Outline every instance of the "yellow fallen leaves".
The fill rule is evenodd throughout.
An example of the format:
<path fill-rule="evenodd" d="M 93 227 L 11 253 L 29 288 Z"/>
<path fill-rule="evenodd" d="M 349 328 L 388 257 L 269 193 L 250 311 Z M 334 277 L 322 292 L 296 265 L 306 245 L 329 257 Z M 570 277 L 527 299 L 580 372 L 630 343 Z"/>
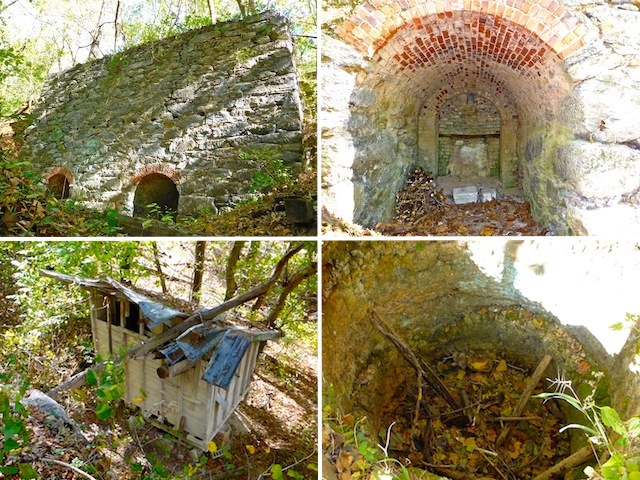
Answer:
<path fill-rule="evenodd" d="M 217 444 L 213 441 L 209 441 L 207 445 L 207 448 L 208 452 L 212 453 L 216 453 L 217 451 Z"/>
<path fill-rule="evenodd" d="M 144 402 L 144 398 L 139 396 L 137 398 L 136 396 L 133 400 L 134 403 L 140 403 Z"/>
<path fill-rule="evenodd" d="M 503 359 L 501 359 L 496 367 L 495 371 L 498 372 L 503 372 L 507 370 L 507 364 L 505 360 Z"/>
<path fill-rule="evenodd" d="M 492 358 L 479 356 L 477 357 L 470 357 L 468 361 L 468 366 L 475 371 L 480 372 L 486 373 L 491 371 L 493 367 L 493 362 Z"/>
<path fill-rule="evenodd" d="M 252 455 L 255 454 L 256 450 L 254 446 L 247 444 L 249 445 L 245 445 L 246 450 Z"/>

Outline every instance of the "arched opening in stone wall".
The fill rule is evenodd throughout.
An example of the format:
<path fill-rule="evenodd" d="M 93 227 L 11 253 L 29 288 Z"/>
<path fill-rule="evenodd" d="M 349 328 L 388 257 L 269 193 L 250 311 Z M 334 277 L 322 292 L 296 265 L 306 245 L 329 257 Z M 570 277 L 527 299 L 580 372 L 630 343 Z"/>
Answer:
<path fill-rule="evenodd" d="M 459 476 L 447 475 L 445 470 L 430 471 L 452 478 L 498 478 L 490 462 L 478 454 L 478 449 L 494 452 L 491 457 L 505 473 L 517 471 L 517 478 L 532 478 L 585 446 L 586 438 L 582 432 L 558 432 L 565 425 L 587 421 L 565 402 L 542 403 L 541 399 L 528 399 L 526 419 L 496 420 L 510 415 L 543 357 L 552 357 L 542 376 L 535 381 L 535 393 L 555 390 L 547 378 L 568 380 L 581 399 L 592 393 L 598 405 L 613 405 L 624 419 L 637 413 L 639 398 L 636 391 L 640 376 L 629 373 L 628 353 L 634 354 L 637 339 L 629 338 L 621 354 L 613 357 L 587 327 L 567 325 L 517 289 L 530 275 L 545 277 L 544 265 L 536 262 L 546 255 L 533 244 L 522 247 L 520 242 L 505 242 L 502 251 L 493 244 L 467 246 L 451 242 L 333 242 L 323 247 L 323 376 L 326 409 L 359 421 L 371 444 L 389 445 L 388 454 L 408 467 L 451 466 Z M 426 375 L 420 386 L 409 350 L 425 371 L 431 366 L 461 409 L 450 406 Z M 583 251 L 589 252 L 583 260 L 600 258 L 591 265 L 597 270 L 608 264 L 601 254 L 608 249 L 582 245 L 572 250 L 558 249 L 567 259 L 567 253 L 579 263 Z M 497 439 L 510 422 L 512 434 L 500 445 Z M 551 448 L 539 456 L 541 444 Z M 470 404 L 471 413 L 460 415 Z M 324 451 L 334 460 L 335 451 Z"/>
<path fill-rule="evenodd" d="M 517 3 L 498 0 L 483 2 L 479 0 L 443 2 L 427 0 L 409 0 L 401 7 L 394 2 L 383 0 L 362 4 L 351 17 L 335 30 L 336 35 L 362 53 L 362 69 L 353 78 L 347 126 L 351 146 L 352 162 L 344 162 L 352 172 L 353 222 L 368 226 L 393 218 L 396 193 L 404 187 L 408 173 L 418 166 L 437 177 L 457 177 L 461 184 L 477 182 L 478 177 L 494 184 L 498 195 L 515 188 L 519 188 L 530 203 L 538 221 L 547 222 L 553 204 L 558 200 L 561 182 L 553 171 L 552 155 L 565 132 L 558 116 L 573 83 L 565 70 L 564 59 L 585 45 L 586 28 L 577 17 L 556 1 L 539 3 L 527 0 Z M 326 178 L 344 182 L 345 174 L 341 173 L 340 178 Z"/>
<path fill-rule="evenodd" d="M 178 212 L 179 194 L 177 187 L 173 180 L 165 175 L 158 173 L 151 173 L 141 178 L 136 187 L 134 198 L 134 216 L 145 217 L 157 217 L 168 214 L 174 215 Z"/>
<path fill-rule="evenodd" d="M 57 198 L 61 200 L 66 199 L 70 197 L 70 181 L 68 177 L 62 173 L 58 173 L 51 176 L 48 180 L 47 185 L 47 189 Z"/>

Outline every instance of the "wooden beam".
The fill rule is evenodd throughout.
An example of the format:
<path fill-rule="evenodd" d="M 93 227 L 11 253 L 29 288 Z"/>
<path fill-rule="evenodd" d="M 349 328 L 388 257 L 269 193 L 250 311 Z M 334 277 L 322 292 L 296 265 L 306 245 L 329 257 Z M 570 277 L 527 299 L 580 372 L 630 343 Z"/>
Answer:
<path fill-rule="evenodd" d="M 533 392 L 543 376 L 552 359 L 551 355 L 545 355 L 530 378 L 516 406 L 511 414 L 512 417 L 517 417 L 521 415 Z M 496 446 L 500 446 L 504 443 L 513 425 L 509 424 L 503 429 L 496 442 Z"/>

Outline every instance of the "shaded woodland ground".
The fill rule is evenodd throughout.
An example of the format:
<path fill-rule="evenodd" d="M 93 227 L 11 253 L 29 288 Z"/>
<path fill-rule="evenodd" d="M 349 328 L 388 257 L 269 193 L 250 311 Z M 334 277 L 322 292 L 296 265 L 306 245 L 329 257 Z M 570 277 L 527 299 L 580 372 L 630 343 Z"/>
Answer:
<path fill-rule="evenodd" d="M 2 246 L 0 296 L 0 409 L 4 422 L 0 437 L 4 465 L 20 469 L 4 478 L 99 479 L 248 478 L 317 478 L 317 336 L 315 298 L 308 298 L 308 285 L 293 293 L 291 299 L 305 304 L 286 306 L 276 325 L 284 328 L 285 337 L 278 342 L 269 342 L 259 357 L 250 392 L 230 422 L 231 434 L 216 436 L 209 452 L 197 451 L 180 439 L 142 421 L 137 407 L 114 401 L 113 415 L 101 420 L 97 412 L 101 399 L 95 388 L 86 385 L 66 391 L 59 402 L 81 431 L 81 435 L 40 411 L 25 411 L 17 404 L 24 394 L 34 387 L 45 392 L 95 363 L 90 324 L 83 310 L 86 301 L 75 287 L 62 287 L 55 282 L 35 283 L 38 268 L 44 265 L 61 271 L 65 261 L 51 243 L 33 247 L 13 242 Z M 133 242 L 113 244 L 73 242 L 78 252 L 82 251 L 91 269 L 113 267 L 111 275 L 128 273 L 139 291 L 185 312 L 191 312 L 198 307 L 192 300 L 193 242 L 160 242 L 157 246 L 167 292 L 163 294 L 157 276 L 148 274 L 156 270 L 150 242 L 142 246 Z M 205 260 L 200 305 L 218 305 L 224 296 L 226 283 L 220 261 L 225 264 L 231 244 L 210 243 Z M 247 245 L 235 271 L 236 286 L 241 292 L 271 269 L 282 250 L 253 243 Z M 267 297 L 262 312 L 253 312 L 257 322 L 275 303 Z M 78 256 L 66 259 L 68 272 L 77 269 Z M 56 310 L 51 299 L 62 297 L 67 301 L 62 310 Z M 252 270 L 245 266 L 251 254 L 261 256 Z M 239 308 L 234 315 L 252 316 L 250 309 Z M 112 260 L 98 258 L 100 249 Z M 27 300 L 19 290 L 31 289 Z M 303 316 L 291 316 L 291 307 Z M 67 241 L 61 248 L 71 249 Z"/>

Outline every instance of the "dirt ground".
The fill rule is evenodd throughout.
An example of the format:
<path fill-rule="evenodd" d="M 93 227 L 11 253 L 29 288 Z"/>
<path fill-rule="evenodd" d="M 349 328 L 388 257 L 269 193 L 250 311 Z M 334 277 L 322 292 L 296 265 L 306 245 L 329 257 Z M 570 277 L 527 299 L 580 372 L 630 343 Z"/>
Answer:
<path fill-rule="evenodd" d="M 231 430 L 229 436 L 218 435 L 214 440 L 218 449 L 216 453 L 200 452 L 184 442 L 149 424 L 139 422 L 137 408 L 120 404 L 114 417 L 104 421 L 98 420 L 84 389 L 72 392 L 60 402 L 83 433 L 84 437 L 37 411 L 31 414 L 27 423 L 33 433 L 29 446 L 21 451 L 19 461 L 30 463 L 42 478 L 64 480 L 87 478 L 73 471 L 69 464 L 91 474 L 96 479 L 122 480 L 168 478 L 272 478 L 271 466 L 277 465 L 295 472 L 302 478 L 317 478 L 317 384 L 316 357 L 292 345 L 272 345 L 267 347 L 260 357 L 249 394 L 239 407 L 238 412 L 229 422 Z"/>

